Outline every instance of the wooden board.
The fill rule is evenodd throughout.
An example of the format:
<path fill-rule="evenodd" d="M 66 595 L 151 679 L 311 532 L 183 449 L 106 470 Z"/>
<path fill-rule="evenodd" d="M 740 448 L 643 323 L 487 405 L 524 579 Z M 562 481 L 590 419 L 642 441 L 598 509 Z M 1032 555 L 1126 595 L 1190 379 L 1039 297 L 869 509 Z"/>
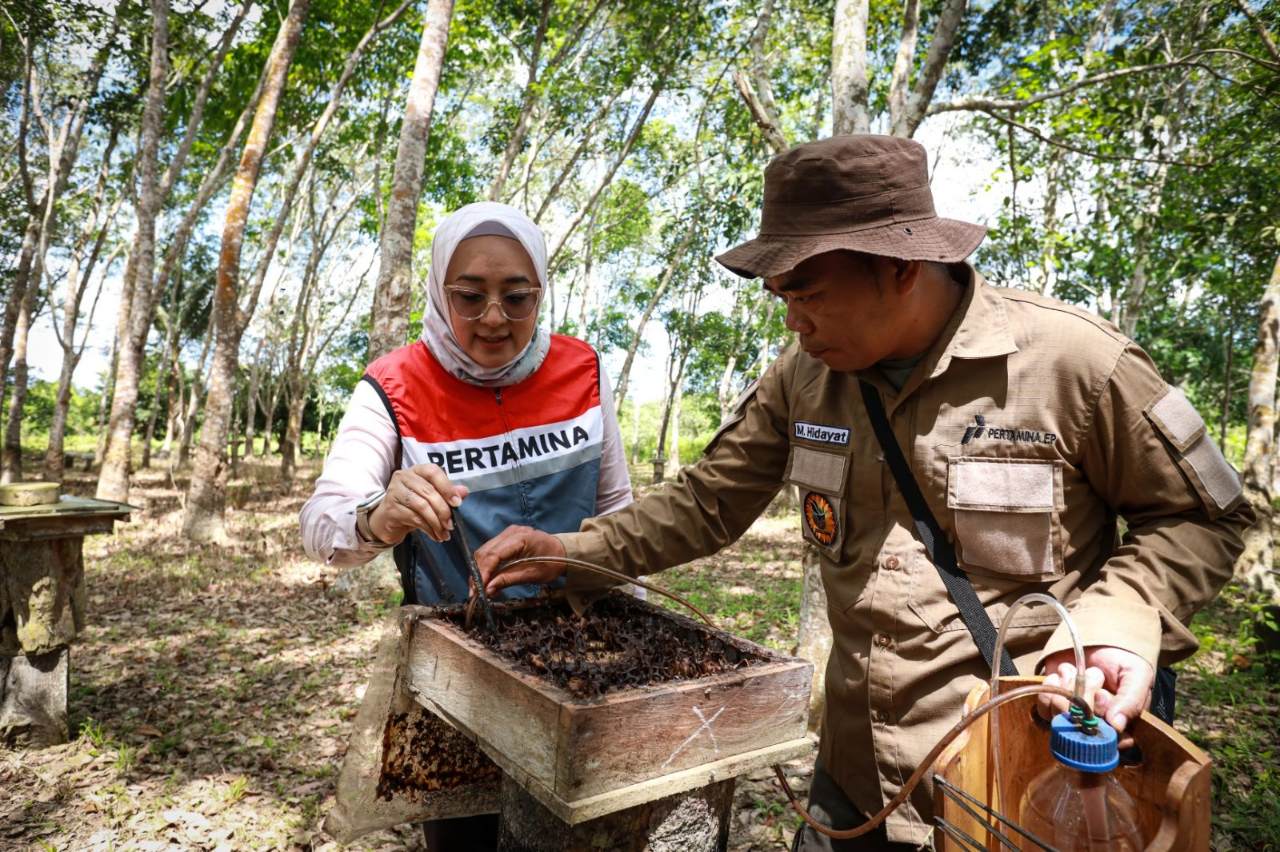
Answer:
<path fill-rule="evenodd" d="M 812 664 L 784 657 L 721 632 L 718 637 L 765 657 L 765 662 L 706 678 L 615 691 L 596 699 L 580 699 L 532 675 L 524 673 L 447 621 L 431 617 L 426 609 L 414 625 L 409 652 L 409 690 L 420 701 L 438 711 L 479 743 L 484 751 L 552 811 L 577 821 L 643 803 L 632 800 L 642 783 L 659 782 L 637 794 L 656 798 L 717 780 L 764 765 L 761 761 L 786 760 L 813 747 L 806 734 Z M 688 627 L 694 623 L 649 604 L 642 605 Z M 631 798 L 617 796 L 630 788 Z"/>
<path fill-rule="evenodd" d="M 59 532 L 66 531 L 65 535 L 81 535 L 112 531 L 114 521 L 128 521 L 135 507 L 122 503 L 66 495 L 62 495 L 57 502 L 31 506 L 0 506 L 0 530 L 5 531 L 0 537 L 8 539 L 59 537 Z"/>
<path fill-rule="evenodd" d="M 535 779 L 521 775 L 516 768 L 504 765 L 502 760 L 494 759 L 510 777 L 567 825 L 573 826 L 661 799 L 695 790 L 771 766 L 806 757 L 817 749 L 816 735 L 808 734 L 803 738 L 736 755 L 711 763 L 630 785 L 602 794 L 584 799 L 565 801 Z"/>
<path fill-rule="evenodd" d="M 1142 756 L 1141 765 L 1119 767 L 1114 774 L 1138 806 L 1139 827 L 1149 852 L 1192 852 L 1209 848 L 1210 826 L 1211 764 L 1207 755 L 1175 730 L 1144 711 L 1132 732 Z M 975 722 L 944 751 L 935 764 L 934 772 L 1015 820 L 1022 790 L 1051 763 L 1048 731 L 1031 720 L 1034 698 L 997 707 L 1000 754 L 1000 780 L 1010 805 L 1001 808 L 991 750 L 991 727 L 986 719 Z M 992 850 L 1004 848 L 993 834 L 943 795 L 935 784 L 935 814 L 944 817 Z M 987 686 L 977 686 L 966 701 L 966 712 L 986 700 Z M 1002 690 L 1041 681 L 1040 677 L 1001 678 Z M 954 850 L 962 847 L 935 831 L 935 844 L 939 850 Z"/>
<path fill-rule="evenodd" d="M 560 715 L 560 751 L 557 761 L 554 789 L 558 796 L 570 800 L 589 797 L 640 781 L 805 736 L 812 666 L 785 662 L 770 662 L 686 683 L 611 694 L 596 703 L 563 704 Z"/>
<path fill-rule="evenodd" d="M 325 818 L 324 830 L 341 844 L 348 844 L 367 833 L 403 824 L 497 812 L 501 772 L 468 738 L 449 729 L 447 725 L 404 691 L 408 634 L 413 625 L 402 610 L 389 614 L 376 650 L 368 685 L 352 727 L 352 733 L 336 786 L 334 806 Z"/>

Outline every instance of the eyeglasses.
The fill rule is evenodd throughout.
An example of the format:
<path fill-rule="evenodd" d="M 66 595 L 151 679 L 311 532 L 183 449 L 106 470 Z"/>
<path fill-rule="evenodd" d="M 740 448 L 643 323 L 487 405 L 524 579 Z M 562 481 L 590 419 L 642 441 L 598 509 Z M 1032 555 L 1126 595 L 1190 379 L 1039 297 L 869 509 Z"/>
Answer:
<path fill-rule="evenodd" d="M 533 315 L 538 306 L 540 288 L 519 289 L 507 291 L 498 299 L 493 299 L 485 292 L 468 288 L 446 286 L 451 312 L 458 317 L 465 320 L 478 320 L 484 316 L 490 304 L 497 304 L 500 312 L 508 321 L 518 321 L 526 319 Z"/>

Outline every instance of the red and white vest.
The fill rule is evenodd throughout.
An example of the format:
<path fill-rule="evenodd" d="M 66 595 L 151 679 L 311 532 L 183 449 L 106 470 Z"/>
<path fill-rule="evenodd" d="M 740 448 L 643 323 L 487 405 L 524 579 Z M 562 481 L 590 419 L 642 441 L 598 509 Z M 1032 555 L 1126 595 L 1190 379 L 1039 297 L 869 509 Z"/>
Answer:
<path fill-rule="evenodd" d="M 553 335 L 548 353 L 539 368 L 522 382 L 498 389 L 469 384 L 446 371 L 421 340 L 396 350 L 371 363 L 362 380 L 370 382 L 378 391 L 400 435 L 402 468 L 430 462 L 442 467 L 452 482 L 468 486 L 470 493 L 460 508 L 473 550 L 511 524 L 527 525 L 552 533 L 577 531 L 582 520 L 595 514 L 604 425 L 600 394 L 600 359 L 590 345 L 573 337 Z M 433 604 L 466 601 L 468 572 L 456 539 L 437 544 L 417 530 L 396 547 L 395 555 L 405 589 L 405 603 Z M 501 597 L 527 597 L 537 592 L 537 586 L 517 586 L 506 589 Z"/>

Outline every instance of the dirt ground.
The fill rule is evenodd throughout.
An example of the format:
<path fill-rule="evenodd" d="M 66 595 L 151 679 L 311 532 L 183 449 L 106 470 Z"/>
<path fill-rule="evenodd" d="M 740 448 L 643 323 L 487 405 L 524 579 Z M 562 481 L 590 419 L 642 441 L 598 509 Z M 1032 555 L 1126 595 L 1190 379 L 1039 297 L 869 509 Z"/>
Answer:
<path fill-rule="evenodd" d="M 89 622 L 71 656 L 71 743 L 26 753 L 0 749 L 0 843 L 2 850 L 336 849 L 318 827 L 333 801 L 334 786 L 383 616 L 396 602 L 385 588 L 362 588 L 353 596 L 334 595 L 331 587 L 342 571 L 308 561 L 300 549 L 296 518 L 314 471 L 306 467 L 293 491 L 281 492 L 269 467 L 232 484 L 229 529 L 235 545 L 221 549 L 187 544 L 180 535 L 182 482 L 156 470 L 138 475 L 130 499 L 143 509 L 114 534 L 85 541 Z M 740 783 L 731 848 L 741 851 L 785 848 L 791 829 L 764 774 Z M 422 849 L 421 832 L 405 826 L 369 836 L 349 849 Z M 70 482 L 68 490 L 91 494 L 91 480 Z M 792 773 L 803 789 L 809 769 L 801 761 Z M 754 534 L 744 546 L 762 546 Z"/>
<path fill-rule="evenodd" d="M 293 490 L 280 489 L 272 464 L 249 468 L 230 490 L 229 528 L 235 544 L 225 549 L 190 545 L 180 535 L 182 481 L 157 470 L 138 475 L 131 499 L 142 508 L 112 536 L 93 537 L 85 545 L 89 598 L 88 628 L 72 651 L 70 744 L 27 753 L 0 750 L 0 850 L 336 849 L 318 827 L 333 801 L 333 790 L 382 619 L 397 602 L 391 583 L 339 596 L 332 587 L 342 571 L 309 562 L 301 552 L 296 519 L 315 467 L 304 467 Z M 1242 748 L 1230 775 L 1216 778 L 1219 807 L 1226 798 L 1225 825 L 1215 827 L 1216 849 L 1268 849 L 1277 817 L 1276 799 L 1252 780 L 1273 772 L 1277 725 L 1273 684 L 1237 696 L 1230 711 L 1218 695 L 1239 682 L 1227 679 L 1234 646 L 1210 641 L 1202 670 L 1189 671 L 1181 726 L 1207 747 L 1233 748 L 1236 725 L 1259 747 Z M 735 547 L 703 563 L 664 574 L 658 581 L 693 598 L 741 635 L 785 650 L 793 635 L 801 575 L 795 515 L 762 519 Z M 736 852 L 785 850 L 797 821 L 766 771 L 738 781 L 730 846 Z M 351 849 L 422 849 L 420 832 L 404 826 L 369 836 Z M 787 771 L 801 796 L 807 791 L 811 763 L 798 760 Z M 1231 826 L 1241 802 L 1257 798 L 1256 807 Z M 91 493 L 88 474 L 70 490 Z"/>

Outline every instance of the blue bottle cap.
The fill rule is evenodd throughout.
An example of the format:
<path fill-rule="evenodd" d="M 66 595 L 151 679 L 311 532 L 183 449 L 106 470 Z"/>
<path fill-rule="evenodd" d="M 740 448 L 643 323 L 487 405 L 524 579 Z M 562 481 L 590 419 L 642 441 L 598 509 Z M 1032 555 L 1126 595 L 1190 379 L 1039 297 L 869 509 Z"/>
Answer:
<path fill-rule="evenodd" d="M 1097 729 L 1091 732 L 1081 729 L 1069 713 L 1065 712 L 1054 717 L 1051 724 L 1051 752 L 1058 761 L 1071 768 L 1084 772 L 1103 773 L 1113 770 L 1119 764 L 1118 735 L 1114 728 L 1100 718 L 1096 719 Z"/>

